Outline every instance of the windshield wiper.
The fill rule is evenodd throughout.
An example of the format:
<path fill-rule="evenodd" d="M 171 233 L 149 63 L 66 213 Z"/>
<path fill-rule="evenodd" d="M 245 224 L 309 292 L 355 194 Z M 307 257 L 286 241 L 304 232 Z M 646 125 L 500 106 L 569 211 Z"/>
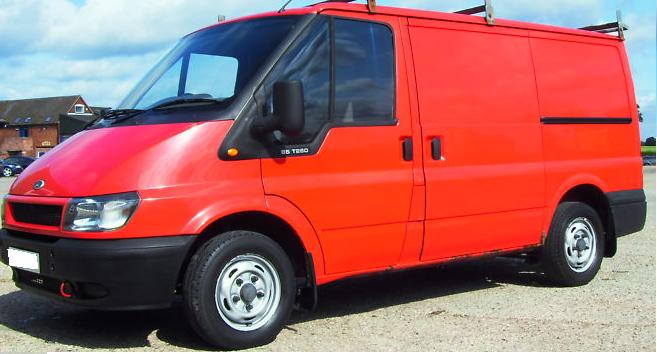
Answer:
<path fill-rule="evenodd" d="M 101 120 L 107 120 L 112 125 L 128 120 L 144 112 L 161 109 L 165 109 L 181 105 L 198 103 L 217 104 L 223 103 L 225 99 L 208 98 L 209 95 L 189 95 L 187 96 L 180 96 L 174 99 L 166 100 L 160 103 L 145 109 L 123 109 L 109 110 L 99 118 L 87 124 L 83 130 L 93 125 Z"/>
<path fill-rule="evenodd" d="M 180 105 L 200 103 L 217 104 L 224 102 L 226 100 L 220 99 L 201 97 L 181 97 L 176 99 L 164 102 L 160 104 L 150 107 L 149 110 L 154 110 L 167 108 Z"/>
<path fill-rule="evenodd" d="M 170 108 L 181 105 L 188 104 L 201 103 L 218 104 L 223 102 L 224 100 L 201 97 L 180 97 L 180 98 L 169 101 L 164 102 L 160 104 L 147 108 L 146 110 L 132 109 L 119 110 L 119 114 L 112 117 L 117 117 L 110 120 L 110 124 L 114 125 L 132 118 L 144 112 Z"/>
<path fill-rule="evenodd" d="M 109 120 L 114 120 L 116 119 L 127 115 L 132 116 L 144 112 L 144 110 L 138 109 L 118 109 L 114 110 L 111 110 L 107 112 L 100 118 L 104 119 Z"/>
<path fill-rule="evenodd" d="M 84 130 L 102 120 L 108 120 L 113 123 L 127 119 L 144 112 L 144 110 L 136 109 L 116 109 L 114 110 L 109 110 L 102 114 L 99 118 L 92 121 L 85 125 L 83 129 Z"/>

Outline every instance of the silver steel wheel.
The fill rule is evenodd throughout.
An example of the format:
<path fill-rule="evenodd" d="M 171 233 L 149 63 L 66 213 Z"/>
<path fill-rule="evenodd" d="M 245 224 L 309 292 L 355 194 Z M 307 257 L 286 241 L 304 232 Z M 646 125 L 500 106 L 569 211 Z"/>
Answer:
<path fill-rule="evenodd" d="M 595 230 L 592 224 L 587 218 L 579 217 L 570 222 L 566 231 L 564 241 L 565 254 L 569 267 L 576 272 L 584 272 L 589 269 L 596 259 L 596 235 Z"/>
<path fill-rule="evenodd" d="M 253 331 L 265 325 L 277 311 L 281 298 L 281 284 L 278 272 L 270 262 L 261 256 L 254 254 L 244 254 L 230 260 L 222 270 L 217 281 L 215 295 L 215 300 L 218 311 L 225 323 L 236 330 L 245 331 Z"/>
<path fill-rule="evenodd" d="M 4 168 L 2 174 L 3 172 L 3 176 L 7 177 L 11 177 L 13 173 L 13 171 L 9 168 Z"/>

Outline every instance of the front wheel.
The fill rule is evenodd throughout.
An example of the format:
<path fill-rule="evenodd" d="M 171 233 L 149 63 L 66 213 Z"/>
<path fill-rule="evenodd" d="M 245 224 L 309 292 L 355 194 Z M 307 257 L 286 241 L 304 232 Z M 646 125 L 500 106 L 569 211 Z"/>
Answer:
<path fill-rule="evenodd" d="M 7 167 L 4 167 L 2 171 L 2 175 L 5 177 L 11 177 L 13 174 L 13 170 L 11 168 Z"/>
<path fill-rule="evenodd" d="M 232 231 L 219 235 L 205 244 L 194 254 L 186 271 L 184 282 L 184 292 L 186 312 L 193 328 L 207 342 L 219 348 L 236 349 L 258 346 L 273 341 L 288 319 L 293 307 L 296 286 L 293 268 L 286 254 L 277 243 L 262 234 L 246 231 Z"/>
<path fill-rule="evenodd" d="M 599 270 L 604 253 L 604 230 L 600 218 L 595 210 L 587 204 L 576 202 L 564 202 L 558 206 L 553 219 L 547 239 L 540 253 L 541 262 L 547 277 L 557 284 L 564 286 L 579 286 L 589 283 L 595 276 Z"/>

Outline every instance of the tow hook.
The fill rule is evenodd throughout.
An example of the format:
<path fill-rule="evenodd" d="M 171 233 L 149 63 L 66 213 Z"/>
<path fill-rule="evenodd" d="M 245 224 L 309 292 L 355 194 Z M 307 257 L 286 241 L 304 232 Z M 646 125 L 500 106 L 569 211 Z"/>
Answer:
<path fill-rule="evenodd" d="M 74 290 L 73 286 L 70 282 L 66 281 L 65 281 L 60 284 L 59 291 L 60 295 L 65 298 L 72 298 L 74 295 Z"/>

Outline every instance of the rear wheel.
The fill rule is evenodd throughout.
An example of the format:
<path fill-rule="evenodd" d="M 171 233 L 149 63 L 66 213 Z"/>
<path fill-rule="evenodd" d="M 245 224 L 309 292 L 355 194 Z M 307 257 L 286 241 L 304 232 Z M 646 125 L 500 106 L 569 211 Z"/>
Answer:
<path fill-rule="evenodd" d="M 555 213 L 546 242 L 541 250 L 541 262 L 547 277 L 559 285 L 568 286 L 577 286 L 589 283 L 595 276 L 599 270 L 604 253 L 604 231 L 600 218 L 595 210 L 587 204 L 576 202 L 565 202 L 560 204 Z"/>
<path fill-rule="evenodd" d="M 12 169 L 8 167 L 4 167 L 2 171 L 2 175 L 5 177 L 11 177 L 13 175 L 13 171 Z"/>
<path fill-rule="evenodd" d="M 277 243 L 261 234 L 247 231 L 234 231 L 222 234 L 211 240 L 198 250 L 191 260 L 185 275 L 184 286 L 185 305 L 187 314 L 193 328 L 207 342 L 217 347 L 229 349 L 235 349 L 259 346 L 273 341 L 288 319 L 293 306 L 296 286 L 293 268 L 286 254 Z"/>

